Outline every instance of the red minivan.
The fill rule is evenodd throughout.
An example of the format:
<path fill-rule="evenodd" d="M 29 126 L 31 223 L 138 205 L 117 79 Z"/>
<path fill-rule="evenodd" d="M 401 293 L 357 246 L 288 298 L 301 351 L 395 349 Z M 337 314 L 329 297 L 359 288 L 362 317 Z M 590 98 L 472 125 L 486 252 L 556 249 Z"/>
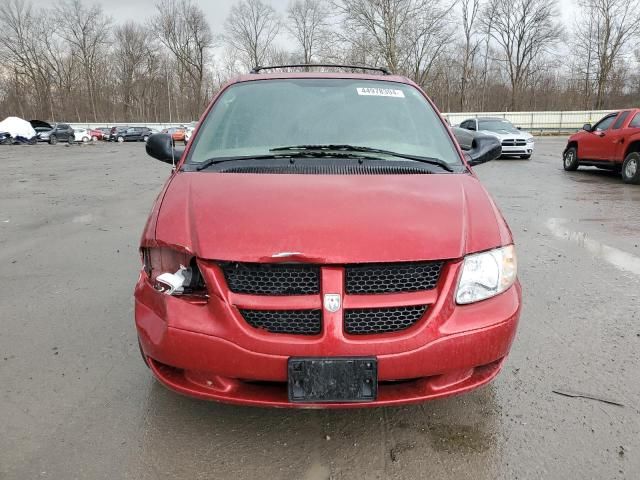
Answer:
<path fill-rule="evenodd" d="M 476 136 L 465 153 L 426 94 L 410 80 L 381 71 L 366 73 L 267 73 L 261 69 L 226 84 L 210 104 L 186 149 L 176 148 L 169 135 L 154 134 L 145 147 L 152 157 L 176 165 L 153 206 L 141 240 L 142 269 L 135 290 L 135 320 L 143 358 L 157 379 L 172 390 L 194 397 L 244 405 L 324 408 L 399 405 L 458 394 L 486 384 L 497 375 L 511 348 L 519 318 L 521 295 L 512 236 L 504 218 L 469 166 L 499 157 L 500 144 L 494 137 Z"/>

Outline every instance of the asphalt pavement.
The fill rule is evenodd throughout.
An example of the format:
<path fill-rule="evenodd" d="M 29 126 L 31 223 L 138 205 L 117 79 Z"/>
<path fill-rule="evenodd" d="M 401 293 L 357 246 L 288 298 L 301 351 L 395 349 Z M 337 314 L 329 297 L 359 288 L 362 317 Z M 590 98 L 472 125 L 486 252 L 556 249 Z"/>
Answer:
<path fill-rule="evenodd" d="M 192 400 L 166 390 L 155 381 L 140 359 L 133 323 L 133 287 L 139 271 L 138 240 L 151 205 L 171 167 L 145 156 L 143 144 L 0 146 L 0 164 L 4 178 L 0 192 L 0 479 L 304 479 L 529 479 L 640 479 L 640 186 L 625 185 L 616 174 L 592 169 L 564 173 L 560 160 L 565 138 L 539 138 L 532 160 L 498 160 L 475 168 L 508 220 L 517 244 L 524 303 L 519 332 L 503 371 L 491 385 L 466 395 L 407 407 L 338 411 L 245 408 Z"/>

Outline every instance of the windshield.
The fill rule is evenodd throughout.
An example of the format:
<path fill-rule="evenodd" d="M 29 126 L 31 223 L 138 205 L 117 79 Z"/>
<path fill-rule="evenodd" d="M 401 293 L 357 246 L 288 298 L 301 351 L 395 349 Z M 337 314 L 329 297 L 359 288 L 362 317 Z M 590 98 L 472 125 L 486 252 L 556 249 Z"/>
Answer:
<path fill-rule="evenodd" d="M 214 158 L 260 155 L 267 155 L 272 148 L 297 145 L 349 145 L 386 150 L 409 155 L 437 158 L 451 165 L 459 165 L 461 161 L 452 142 L 436 112 L 417 89 L 411 86 L 392 82 L 351 79 L 281 79 L 245 82 L 233 85 L 223 93 L 203 122 L 189 156 L 187 163 L 201 163 Z"/>
<path fill-rule="evenodd" d="M 519 130 L 512 124 L 506 120 L 479 120 L 479 130 L 483 130 L 487 131 L 496 132 L 519 133 Z"/>

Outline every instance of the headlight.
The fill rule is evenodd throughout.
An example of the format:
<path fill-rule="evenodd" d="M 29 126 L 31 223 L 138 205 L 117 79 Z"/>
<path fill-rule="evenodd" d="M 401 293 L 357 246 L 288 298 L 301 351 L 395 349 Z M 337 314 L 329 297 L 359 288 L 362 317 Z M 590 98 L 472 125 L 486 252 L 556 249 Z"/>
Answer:
<path fill-rule="evenodd" d="M 204 279 L 197 264 L 196 258 L 185 253 L 168 248 L 141 248 L 140 252 L 144 271 L 150 282 L 157 291 L 170 295 L 187 295 L 197 297 L 208 297 L 207 291 Z"/>
<path fill-rule="evenodd" d="M 456 293 L 456 303 L 461 304 L 469 304 L 489 298 L 502 293 L 514 284 L 517 276 L 517 263 L 514 245 L 510 245 L 490 251 L 466 256 L 463 263 L 462 270 Z"/>
<path fill-rule="evenodd" d="M 534 142 L 534 138 L 532 137 L 528 138 L 526 140 L 527 143 L 532 143 Z"/>

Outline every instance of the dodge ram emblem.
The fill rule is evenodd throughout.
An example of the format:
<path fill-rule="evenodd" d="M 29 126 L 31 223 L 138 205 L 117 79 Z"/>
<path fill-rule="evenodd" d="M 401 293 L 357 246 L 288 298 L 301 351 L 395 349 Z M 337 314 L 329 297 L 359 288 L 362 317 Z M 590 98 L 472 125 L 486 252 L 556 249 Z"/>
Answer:
<path fill-rule="evenodd" d="M 324 307 L 328 312 L 335 313 L 340 309 L 341 305 L 341 296 L 338 294 L 324 294 Z"/>

